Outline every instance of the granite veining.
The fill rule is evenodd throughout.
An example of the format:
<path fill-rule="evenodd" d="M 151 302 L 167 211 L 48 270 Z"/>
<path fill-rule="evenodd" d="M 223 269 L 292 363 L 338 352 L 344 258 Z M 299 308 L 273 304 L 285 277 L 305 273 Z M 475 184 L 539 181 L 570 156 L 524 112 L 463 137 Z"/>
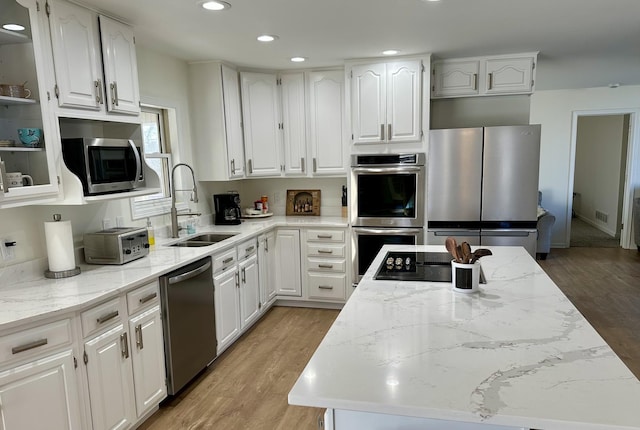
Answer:
<path fill-rule="evenodd" d="M 493 256 L 481 258 L 481 264 L 488 282 L 475 295 L 452 292 L 450 283 L 377 281 L 372 278 L 387 249 L 442 251 L 440 246 L 388 246 L 380 252 L 311 359 L 289 394 L 290 404 L 307 406 L 539 429 L 640 429 L 640 382 L 522 247 L 493 247 Z"/>
<path fill-rule="evenodd" d="M 193 236 L 208 232 L 236 232 L 240 234 L 211 246 L 196 248 L 174 247 L 166 246 L 188 236 L 182 236 L 177 239 L 172 239 L 156 237 L 156 244 L 147 256 L 123 265 L 95 265 L 79 264 L 82 271 L 80 275 L 62 279 L 48 279 L 44 277 L 44 270 L 47 266 L 46 259 L 0 268 L 0 330 L 10 329 L 30 322 L 74 312 L 103 301 L 156 279 L 161 275 L 204 257 L 232 247 L 250 238 L 277 227 L 347 227 L 347 219 L 328 217 L 275 217 L 256 220 L 248 220 L 239 225 L 202 227 Z"/>

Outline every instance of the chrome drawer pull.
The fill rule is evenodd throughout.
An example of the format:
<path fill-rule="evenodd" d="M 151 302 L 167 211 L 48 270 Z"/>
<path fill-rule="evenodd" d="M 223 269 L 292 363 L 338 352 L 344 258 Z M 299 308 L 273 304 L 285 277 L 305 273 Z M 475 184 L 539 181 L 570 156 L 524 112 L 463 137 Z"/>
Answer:
<path fill-rule="evenodd" d="M 333 268 L 333 265 L 331 264 L 319 264 L 318 267 L 321 268 L 325 268 L 329 269 Z"/>
<path fill-rule="evenodd" d="M 224 260 L 223 259 L 223 264 L 226 264 L 231 262 L 235 259 L 233 257 L 229 257 L 231 258 L 228 258 Z"/>
<path fill-rule="evenodd" d="M 121 351 L 122 357 L 126 359 L 127 358 L 129 357 L 129 353 L 128 340 L 127 332 L 123 332 L 120 337 L 121 347 Z"/>
<path fill-rule="evenodd" d="M 332 290 L 333 288 L 333 286 L 329 286 L 319 285 L 318 288 L 321 289 L 328 290 Z"/>
<path fill-rule="evenodd" d="M 29 350 L 42 346 L 47 345 L 48 341 L 45 337 L 44 339 L 37 340 L 20 346 L 14 347 L 12 349 L 12 354 L 16 354 Z"/>
<path fill-rule="evenodd" d="M 255 246 L 251 246 L 245 249 L 246 254 L 247 253 L 248 253 L 252 252 L 255 248 Z"/>
<path fill-rule="evenodd" d="M 317 238 L 330 239 L 332 238 L 332 235 L 328 234 L 319 234 L 318 233 Z"/>
<path fill-rule="evenodd" d="M 105 315 L 104 315 L 100 317 L 96 320 L 98 324 L 102 324 L 112 319 L 117 317 L 119 314 L 119 312 L 117 310 Z"/>
<path fill-rule="evenodd" d="M 318 253 L 325 254 L 331 254 L 334 252 L 331 250 L 324 250 L 320 249 L 319 251 L 318 249 Z"/>
<path fill-rule="evenodd" d="M 139 300 L 140 303 L 145 303 L 157 297 L 157 293 L 155 292 L 154 292 L 140 299 Z"/>

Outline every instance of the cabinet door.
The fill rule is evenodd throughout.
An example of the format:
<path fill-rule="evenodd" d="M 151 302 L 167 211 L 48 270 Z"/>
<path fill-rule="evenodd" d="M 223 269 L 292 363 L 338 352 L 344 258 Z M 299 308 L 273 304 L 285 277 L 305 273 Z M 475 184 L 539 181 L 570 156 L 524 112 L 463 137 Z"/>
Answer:
<path fill-rule="evenodd" d="M 421 141 L 421 125 L 422 65 L 420 60 L 391 63 L 387 65 L 387 121 L 386 140 L 392 143 Z"/>
<path fill-rule="evenodd" d="M 312 171 L 313 175 L 334 174 L 346 174 L 347 165 L 344 144 L 344 71 L 327 71 L 325 72 L 311 72 L 309 81 L 310 127 L 310 134 L 312 153 Z"/>
<path fill-rule="evenodd" d="M 93 430 L 120 429 L 128 429 L 135 420 L 135 415 L 133 395 L 133 379 L 131 363 L 129 359 L 129 345 L 128 334 L 123 325 L 119 324 L 107 332 L 92 339 L 85 343 L 86 365 L 87 370 Z"/>
<path fill-rule="evenodd" d="M 282 106 L 283 153 L 284 157 L 284 171 L 286 175 L 301 175 L 306 174 L 307 170 L 306 161 L 306 136 L 305 113 L 305 90 L 304 73 L 300 72 L 298 73 L 288 73 L 280 75 L 280 87 Z"/>
<path fill-rule="evenodd" d="M 244 123 L 245 148 L 247 163 L 248 176 L 281 176 L 281 134 L 279 128 L 279 117 L 277 82 L 275 74 L 255 73 L 241 73 L 242 103 L 242 108 Z"/>
<path fill-rule="evenodd" d="M 240 331 L 240 316 L 239 287 L 239 271 L 230 269 L 214 277 L 215 308 L 216 335 L 218 344 L 217 353 L 220 354 L 238 335 Z"/>
<path fill-rule="evenodd" d="M 262 308 L 263 312 L 268 306 L 268 304 L 274 300 L 276 296 L 275 282 L 274 278 L 275 266 L 275 232 L 270 232 L 259 237 L 259 247 L 258 262 L 260 277 L 260 293 Z"/>
<path fill-rule="evenodd" d="M 256 320 L 259 315 L 261 305 L 260 301 L 259 284 L 259 275 L 257 255 L 253 255 L 239 264 L 240 275 L 241 323 L 242 330 Z"/>
<path fill-rule="evenodd" d="M 141 418 L 146 412 L 157 405 L 166 397 L 167 391 L 165 382 L 166 378 L 164 352 L 163 331 L 159 304 L 129 320 L 129 332 L 133 335 L 130 343 L 133 369 L 135 400 L 137 417 Z"/>
<path fill-rule="evenodd" d="M 351 102 L 353 143 L 373 143 L 385 141 L 386 117 L 386 65 L 382 63 L 352 67 L 351 88 L 352 100 Z"/>
<path fill-rule="evenodd" d="M 102 55 L 104 67 L 105 84 L 107 92 L 107 111 L 113 112 L 138 115 L 140 111 L 137 64 L 133 29 L 129 26 L 104 16 L 99 17 L 102 48 Z"/>
<path fill-rule="evenodd" d="M 275 243 L 275 271 L 274 276 L 277 295 L 301 296 L 300 231 L 296 230 L 283 229 L 277 231 Z"/>
<path fill-rule="evenodd" d="M 224 112 L 227 152 L 227 158 L 229 173 L 229 178 L 242 178 L 245 174 L 245 165 L 244 147 L 242 129 L 242 116 L 240 102 L 240 91 L 237 71 L 223 64 L 221 66 L 222 72 L 223 94 Z"/>
<path fill-rule="evenodd" d="M 532 56 L 516 58 L 498 59 L 488 59 L 486 62 L 486 94 L 492 94 L 517 93 L 530 93 L 533 89 L 533 77 L 534 60 Z"/>
<path fill-rule="evenodd" d="M 478 84 L 480 60 L 469 60 L 467 61 L 442 61 L 434 64 L 433 75 L 432 97 L 470 96 L 478 94 Z"/>
<path fill-rule="evenodd" d="M 2 372 L 0 374 L 0 419 L 2 429 L 10 430 L 33 429 L 62 430 L 81 429 L 77 387 L 74 365 L 74 358 L 70 349 Z"/>
<path fill-rule="evenodd" d="M 99 54 L 99 47 L 96 15 L 89 10 L 62 0 L 49 0 L 50 10 L 49 18 L 58 101 L 59 106 L 66 107 L 84 108 L 99 110 L 103 102 L 103 94 L 102 69 Z"/>

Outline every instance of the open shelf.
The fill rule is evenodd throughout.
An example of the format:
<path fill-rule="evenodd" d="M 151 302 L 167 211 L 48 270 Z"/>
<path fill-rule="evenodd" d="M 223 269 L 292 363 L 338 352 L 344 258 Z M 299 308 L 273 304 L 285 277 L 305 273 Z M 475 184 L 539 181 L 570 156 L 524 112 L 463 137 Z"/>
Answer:
<path fill-rule="evenodd" d="M 32 99 L 20 98 L 4 96 L 0 96 L 0 105 L 6 105 L 4 106 L 15 105 L 21 105 L 36 104 L 37 102 L 36 100 Z"/>
<path fill-rule="evenodd" d="M 43 151 L 45 147 L 32 147 L 10 146 L 0 146 L 0 151 L 5 152 L 36 152 Z"/>

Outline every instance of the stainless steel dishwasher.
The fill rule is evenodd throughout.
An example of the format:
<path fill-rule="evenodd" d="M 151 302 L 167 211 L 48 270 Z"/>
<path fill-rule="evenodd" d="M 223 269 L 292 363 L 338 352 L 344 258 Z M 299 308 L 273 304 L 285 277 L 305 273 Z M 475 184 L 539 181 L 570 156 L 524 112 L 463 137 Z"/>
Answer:
<path fill-rule="evenodd" d="M 160 277 L 166 364 L 168 393 L 174 395 L 216 358 L 216 335 L 214 301 L 214 290 L 211 258 L 207 257 L 178 269 Z"/>

